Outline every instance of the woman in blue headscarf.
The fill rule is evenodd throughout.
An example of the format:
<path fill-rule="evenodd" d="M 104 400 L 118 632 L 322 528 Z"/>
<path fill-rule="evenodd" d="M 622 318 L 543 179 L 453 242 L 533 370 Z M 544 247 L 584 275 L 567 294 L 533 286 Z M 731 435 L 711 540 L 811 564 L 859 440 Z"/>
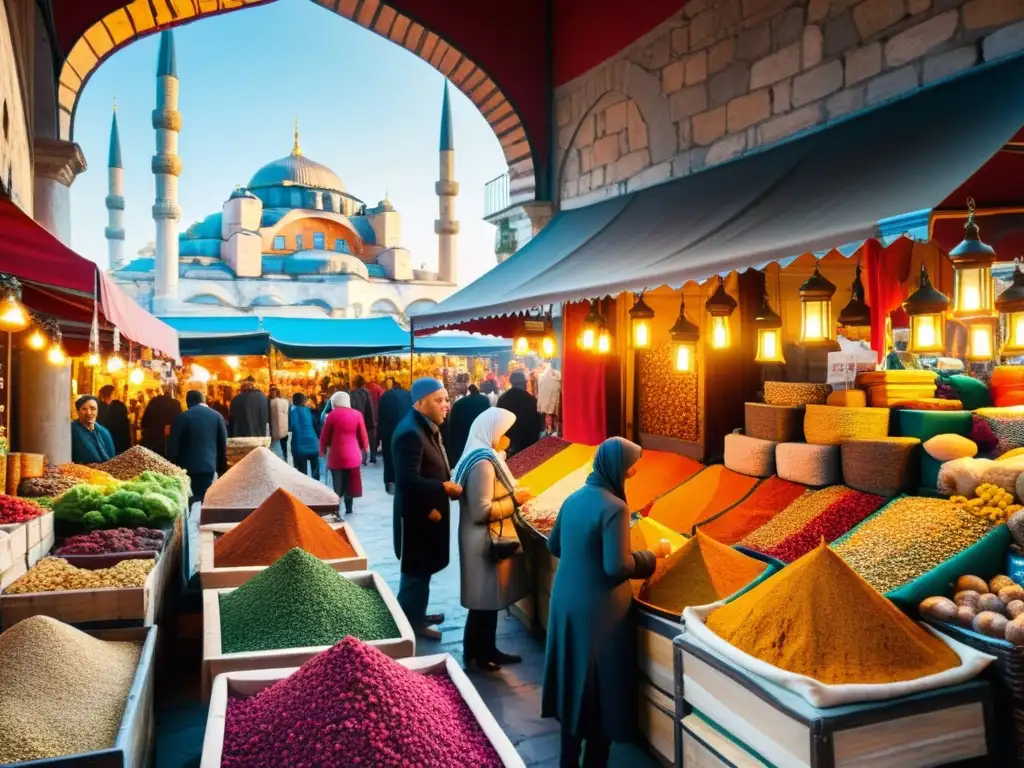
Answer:
<path fill-rule="evenodd" d="M 636 724 L 636 670 L 635 631 L 628 620 L 633 595 L 629 580 L 647 578 L 655 572 L 656 555 L 648 550 L 630 551 L 630 514 L 625 499 L 625 480 L 632 475 L 643 450 L 633 443 L 618 437 L 604 441 L 596 453 L 593 469 L 584 486 L 565 500 L 547 543 L 552 554 L 560 559 L 551 594 L 543 686 L 542 717 L 557 717 L 562 729 L 561 766 L 578 766 L 583 743 L 587 741 L 584 768 L 607 766 L 611 741 L 631 741 Z"/>

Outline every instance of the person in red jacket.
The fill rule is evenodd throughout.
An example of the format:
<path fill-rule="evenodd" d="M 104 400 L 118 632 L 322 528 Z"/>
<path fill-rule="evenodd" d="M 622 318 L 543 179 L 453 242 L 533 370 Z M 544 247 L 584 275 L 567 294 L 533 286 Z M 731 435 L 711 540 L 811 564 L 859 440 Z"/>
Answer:
<path fill-rule="evenodd" d="M 353 499 L 362 496 L 361 473 L 362 457 L 369 447 L 366 425 L 362 414 L 350 407 L 350 395 L 346 392 L 336 392 L 331 399 L 332 409 L 324 421 L 320 436 L 320 453 L 327 457 L 327 465 L 335 493 L 344 500 L 345 515 L 353 512 Z"/>

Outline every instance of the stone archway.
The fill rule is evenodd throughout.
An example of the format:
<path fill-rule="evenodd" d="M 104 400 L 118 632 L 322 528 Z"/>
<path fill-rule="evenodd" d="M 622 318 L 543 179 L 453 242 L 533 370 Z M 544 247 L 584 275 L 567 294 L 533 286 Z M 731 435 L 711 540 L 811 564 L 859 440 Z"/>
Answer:
<path fill-rule="evenodd" d="M 524 126 L 512 105 L 487 73 L 474 62 L 436 34 L 381 0 L 311 0 L 331 11 L 405 48 L 435 68 L 475 104 L 492 128 L 502 147 L 506 162 L 510 168 L 533 168 L 533 158 Z M 60 139 L 73 140 L 73 123 L 80 92 L 91 75 L 106 58 L 136 40 L 179 25 L 206 17 L 267 4 L 274 0 L 187 0 L 171 3 L 134 0 L 110 13 L 87 30 L 70 50 L 61 69 L 58 98 Z"/>

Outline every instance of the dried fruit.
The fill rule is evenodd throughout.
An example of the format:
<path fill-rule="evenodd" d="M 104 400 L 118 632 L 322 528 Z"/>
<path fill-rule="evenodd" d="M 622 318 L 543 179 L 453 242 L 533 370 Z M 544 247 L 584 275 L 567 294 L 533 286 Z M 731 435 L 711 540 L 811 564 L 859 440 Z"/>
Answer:
<path fill-rule="evenodd" d="M 24 575 L 11 584 L 6 590 L 6 594 L 20 594 L 83 589 L 139 587 L 143 586 L 155 563 L 153 559 L 124 560 L 109 568 L 93 570 L 71 566 L 65 559 L 48 557 L 41 560 Z"/>

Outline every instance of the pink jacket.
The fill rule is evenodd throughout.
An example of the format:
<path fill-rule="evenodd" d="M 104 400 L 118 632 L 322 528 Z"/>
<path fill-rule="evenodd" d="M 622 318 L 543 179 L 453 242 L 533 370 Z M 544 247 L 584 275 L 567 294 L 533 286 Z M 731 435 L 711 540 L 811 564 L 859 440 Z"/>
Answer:
<path fill-rule="evenodd" d="M 367 430 L 361 413 L 349 407 L 335 407 L 329 414 L 322 428 L 320 438 L 320 453 L 328 456 L 327 465 L 329 469 L 352 469 L 360 466 L 362 462 L 362 452 L 369 449 Z"/>

